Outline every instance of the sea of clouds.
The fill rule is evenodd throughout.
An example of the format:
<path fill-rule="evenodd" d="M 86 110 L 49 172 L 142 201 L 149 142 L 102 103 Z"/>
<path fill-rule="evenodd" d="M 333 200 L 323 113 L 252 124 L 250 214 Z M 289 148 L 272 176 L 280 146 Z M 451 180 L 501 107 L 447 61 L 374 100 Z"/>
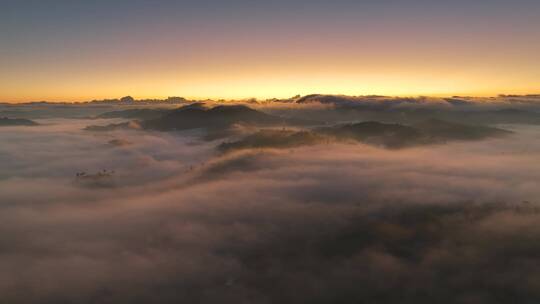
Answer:
<path fill-rule="evenodd" d="M 331 143 L 310 147 L 280 150 L 250 150 L 224 155 L 216 151 L 217 142 L 202 141 L 192 133 L 165 133 L 130 130 L 96 133 L 81 130 L 89 124 L 109 123 L 101 120 L 45 118 L 35 127 L 3 127 L 0 133 L 0 302 L 11 303 L 435 303 L 531 303 L 540 298 L 540 186 L 540 128 L 535 126 L 504 126 L 516 133 L 510 137 L 474 142 L 463 142 L 393 151 L 361 145 Z M 115 171 L 107 186 L 80 183 L 74 175 L 83 171 L 92 174 L 104 170 Z"/>

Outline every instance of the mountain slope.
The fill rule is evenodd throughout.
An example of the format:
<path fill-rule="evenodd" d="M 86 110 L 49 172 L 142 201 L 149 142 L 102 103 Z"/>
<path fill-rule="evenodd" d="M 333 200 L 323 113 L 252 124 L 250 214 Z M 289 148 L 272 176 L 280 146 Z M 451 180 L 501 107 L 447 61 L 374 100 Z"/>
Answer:
<path fill-rule="evenodd" d="M 33 126 L 38 125 L 37 123 L 31 120 L 25 119 L 16 118 L 18 119 L 13 118 L 1 117 L 0 118 L 0 126 Z"/>
<path fill-rule="evenodd" d="M 278 125 L 286 123 L 286 119 L 264 113 L 242 105 L 235 105 L 229 106 L 221 105 L 209 109 L 199 106 L 189 106 L 174 110 L 166 114 L 159 118 L 143 121 L 141 124 L 143 128 L 162 131 L 195 129 L 199 128 L 216 129 L 227 128 L 235 124 L 247 124 L 267 126 L 268 125 Z"/>
<path fill-rule="evenodd" d="M 408 126 L 397 124 L 391 124 L 372 121 L 320 128 L 309 131 L 273 130 L 262 130 L 237 141 L 223 143 L 217 148 L 225 152 L 234 150 L 256 148 L 289 148 L 322 143 L 330 141 L 354 141 L 389 149 L 398 149 L 423 145 L 443 143 L 450 141 L 467 140 L 477 140 L 508 135 L 512 132 L 496 128 L 461 124 L 437 120 L 429 120 L 413 126 Z"/>

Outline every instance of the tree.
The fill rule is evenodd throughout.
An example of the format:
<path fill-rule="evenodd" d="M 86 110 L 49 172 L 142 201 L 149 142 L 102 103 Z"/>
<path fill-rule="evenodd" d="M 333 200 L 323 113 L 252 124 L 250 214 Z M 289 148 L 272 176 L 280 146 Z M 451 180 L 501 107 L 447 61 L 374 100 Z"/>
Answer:
<path fill-rule="evenodd" d="M 123 97 L 119 100 L 123 103 L 132 103 L 136 100 L 132 97 L 130 96 L 127 96 Z"/>

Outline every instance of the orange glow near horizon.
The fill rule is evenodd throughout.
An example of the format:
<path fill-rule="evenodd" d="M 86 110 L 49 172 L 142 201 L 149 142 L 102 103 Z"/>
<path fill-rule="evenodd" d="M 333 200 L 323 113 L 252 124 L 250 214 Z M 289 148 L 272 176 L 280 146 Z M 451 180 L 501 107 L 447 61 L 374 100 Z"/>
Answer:
<path fill-rule="evenodd" d="M 118 98 L 127 95 L 140 99 L 179 96 L 191 99 L 287 98 L 295 95 L 322 94 L 409 96 L 442 96 L 463 95 L 484 97 L 502 94 L 531 94 L 540 92 L 540 71 L 515 65 L 494 65 L 488 62 L 465 68 L 455 60 L 446 64 L 410 60 L 409 64 L 394 65 L 383 57 L 371 60 L 343 59 L 339 62 L 325 58 L 315 58 L 301 62 L 290 61 L 281 63 L 276 60 L 265 65 L 256 60 L 243 61 L 238 58 L 229 58 L 229 62 L 204 66 L 202 59 L 187 66 L 185 62 L 176 65 L 171 58 L 164 58 L 154 66 L 146 66 L 131 68 L 104 68 L 92 70 L 86 66 L 75 68 L 66 66 L 65 70 L 57 69 L 52 75 L 35 71 L 23 72 L 17 77 L 0 79 L 0 101 L 15 102 L 38 101 L 86 101 L 97 99 Z"/>
<path fill-rule="evenodd" d="M 412 96 L 424 95 L 439 96 L 463 95 L 490 96 L 501 94 L 532 94 L 540 92 L 540 40 L 537 4 L 521 7 L 502 2 L 490 7 L 464 1 L 427 4 L 423 1 L 412 1 L 406 6 L 393 1 L 369 2 L 346 1 L 336 6 L 321 2 L 312 3 L 308 6 L 285 2 L 278 5 L 267 2 L 251 6 L 240 3 L 224 5 L 214 11 L 195 3 L 190 7 L 179 2 L 164 4 L 164 9 L 144 3 L 119 6 L 89 2 L 83 2 L 51 10 L 44 4 L 44 8 L 17 7 L 0 22 L 7 22 L 0 49 L 0 102 L 51 101 L 83 101 L 112 98 L 130 95 L 138 99 L 178 96 L 194 99 L 286 98 L 295 95 L 320 94 Z M 34 10 L 35 18 L 22 23 L 24 14 Z"/>
<path fill-rule="evenodd" d="M 39 84 L 31 86 L 11 84 L 12 91 L 5 89 L 1 91 L 0 101 L 11 102 L 45 101 L 56 102 L 76 102 L 115 98 L 130 95 L 138 99 L 160 99 L 172 96 L 178 96 L 190 99 L 236 99 L 255 98 L 259 99 L 278 98 L 286 98 L 297 95 L 320 94 L 407 96 L 431 96 L 438 97 L 458 95 L 484 97 L 495 96 L 499 94 L 528 94 L 539 93 L 540 83 L 525 79 L 513 81 L 519 84 L 510 83 L 502 79 L 488 79 L 479 77 L 459 77 L 439 76 L 435 72 L 424 75 L 420 75 L 380 74 L 358 75 L 342 73 L 338 74 L 309 73 L 308 77 L 292 74 L 276 74 L 229 77 L 221 79 L 217 76 L 201 77 L 168 78 L 159 76 L 146 78 L 142 77 L 113 79 L 89 79 L 81 82 L 65 79 L 60 86 L 42 79 Z"/>
<path fill-rule="evenodd" d="M 180 55 L 173 53 L 157 54 L 151 51 L 140 50 L 127 57 L 89 54 L 87 60 L 60 58 L 51 61 L 13 62 L 6 64 L 11 73 L 0 73 L 0 101 L 13 102 L 38 101 L 83 101 L 113 98 L 130 95 L 138 99 L 178 96 L 193 99 L 287 98 L 298 94 L 303 95 L 318 93 L 325 94 L 411 96 L 427 95 L 436 96 L 468 95 L 475 96 L 494 96 L 500 94 L 531 94 L 540 92 L 540 64 L 531 50 L 522 51 L 510 58 L 505 58 L 509 52 L 494 52 L 488 56 L 480 56 L 482 49 L 472 49 L 438 52 L 427 48 L 419 52 L 416 47 L 403 44 L 399 51 L 379 51 L 376 47 L 362 49 L 356 44 L 351 45 L 348 52 L 334 46 L 313 51 L 299 47 L 288 49 L 281 47 L 269 50 L 262 47 L 255 48 L 247 52 L 240 47 L 229 46 L 226 52 L 217 48 L 207 50 L 204 54 Z M 391 47 L 383 46 L 385 50 Z"/>

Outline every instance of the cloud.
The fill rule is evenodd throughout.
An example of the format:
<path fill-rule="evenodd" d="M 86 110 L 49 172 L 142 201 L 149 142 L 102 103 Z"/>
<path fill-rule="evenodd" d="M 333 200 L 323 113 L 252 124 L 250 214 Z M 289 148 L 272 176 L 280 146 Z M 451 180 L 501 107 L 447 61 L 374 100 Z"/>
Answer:
<path fill-rule="evenodd" d="M 510 97 L 506 96 L 486 98 L 476 97 L 459 97 L 449 98 L 427 97 L 354 96 L 313 94 L 289 100 L 273 102 L 269 106 L 265 105 L 272 113 L 299 118 L 308 117 L 313 120 L 324 121 L 333 123 L 343 121 L 365 121 L 372 120 L 382 122 L 395 122 L 409 124 L 413 124 L 430 119 L 436 119 L 473 124 L 531 124 L 536 125 L 540 124 L 539 107 L 538 98 L 533 96 L 518 96 Z"/>
<path fill-rule="evenodd" d="M 247 150 L 222 156 L 215 153 L 215 143 L 202 142 L 184 134 L 120 131 L 98 135 L 80 130 L 87 122 L 80 120 L 54 120 L 38 128 L 14 128 L 0 132 L 0 158 L 3 168 L 0 179 L 0 293 L 2 300 L 11 303 L 179 303 L 352 303 L 365 302 L 388 303 L 463 303 L 526 302 L 540 297 L 537 257 L 540 249 L 535 240 L 540 237 L 539 172 L 532 169 L 540 152 L 536 127 L 510 126 L 516 136 L 479 142 L 456 143 L 395 151 L 390 151 L 362 145 L 333 144 L 282 150 Z M 115 188 L 86 188 L 72 182 L 78 170 L 94 172 L 103 169 L 116 170 Z M 129 141 L 132 145 L 116 147 L 107 144 L 114 139 Z"/>

